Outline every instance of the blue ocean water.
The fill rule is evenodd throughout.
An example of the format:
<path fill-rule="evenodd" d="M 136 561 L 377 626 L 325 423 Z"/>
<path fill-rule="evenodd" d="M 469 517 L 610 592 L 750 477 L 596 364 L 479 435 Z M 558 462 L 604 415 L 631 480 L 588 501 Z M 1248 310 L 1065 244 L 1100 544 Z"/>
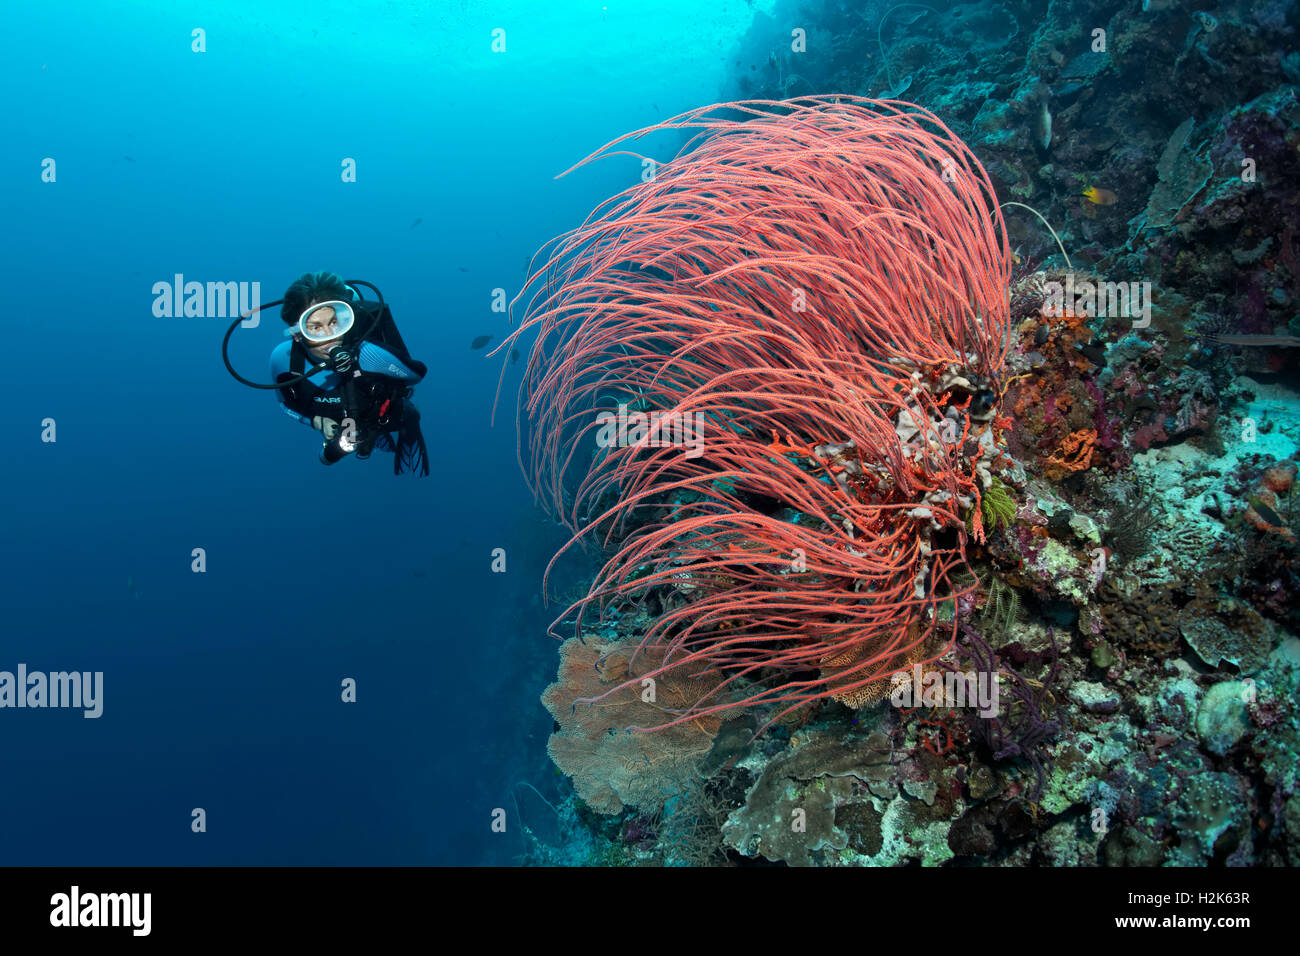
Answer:
<path fill-rule="evenodd" d="M 745 0 L 655 2 L 235 2 L 73 3 L 9 11 L 1 75 L 7 103 L 0 163 L 9 366 L 0 587 L 0 670 L 103 672 L 102 717 L 67 709 L 0 709 L 0 864 L 505 864 L 521 851 L 514 797 L 522 780 L 550 793 L 556 777 L 544 751 L 551 721 L 537 701 L 556 660 L 539 589 L 542 567 L 566 536 L 533 507 L 515 460 L 513 401 L 518 366 L 508 371 L 497 426 L 488 426 L 500 362 L 468 347 L 474 336 L 507 333 L 505 316 L 492 310 L 494 289 L 518 292 L 530 253 L 639 175 L 634 159 L 607 161 L 556 181 L 554 176 L 616 136 L 721 98 L 728 56 L 756 13 Z M 387 455 L 321 467 L 318 435 L 282 414 L 270 393 L 243 388 L 227 375 L 219 351 L 228 318 L 155 316 L 156 282 L 258 282 L 263 303 L 277 298 L 298 274 L 323 268 L 377 284 L 390 304 L 412 355 L 431 367 L 416 393 L 433 467 L 429 479 L 394 478 Z M 245 376 L 262 380 L 282 327 L 273 308 L 259 327 L 236 332 L 231 358 Z M 491 572 L 494 548 L 506 549 L 507 573 Z M 528 790 L 519 812 L 548 812 Z M 356 680 L 356 703 L 340 700 L 344 679 Z M 191 830 L 194 809 L 206 811 L 206 833 Z M 506 810 L 506 833 L 491 829 L 497 809 Z M 204 549 L 206 571 L 193 572 L 194 549 Z M 342 180 L 344 161 L 355 161 L 356 182 Z"/>

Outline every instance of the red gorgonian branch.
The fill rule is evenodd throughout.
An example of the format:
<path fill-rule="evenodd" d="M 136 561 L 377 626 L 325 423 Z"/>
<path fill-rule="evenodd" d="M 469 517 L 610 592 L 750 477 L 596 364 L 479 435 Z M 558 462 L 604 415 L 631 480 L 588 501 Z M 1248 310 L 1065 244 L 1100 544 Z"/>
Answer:
<path fill-rule="evenodd" d="M 829 696 L 856 707 L 881 698 L 895 675 L 945 652 L 956 624 L 938 605 L 975 588 L 953 580 L 966 561 L 967 517 L 982 540 L 979 502 L 998 460 L 996 413 L 1009 337 L 1010 252 L 991 182 L 972 152 L 932 114 L 908 103 L 822 95 L 783 102 L 748 101 L 699 109 L 618 139 L 577 165 L 620 152 L 624 142 L 664 130 L 698 130 L 677 156 L 597 209 L 582 225 L 555 241 L 511 309 L 525 302 L 524 320 L 503 349 L 525 334 L 537 334 L 524 371 L 518 414 L 521 464 L 536 495 L 583 540 L 596 540 L 613 551 L 586 596 L 565 613 L 578 615 L 661 588 L 679 595 L 642 635 L 641 648 L 664 650 L 661 662 L 609 693 L 667 672 L 704 677 L 698 701 L 659 727 L 762 705 L 776 716 Z M 610 422 L 617 414 L 628 427 L 610 442 Z"/>

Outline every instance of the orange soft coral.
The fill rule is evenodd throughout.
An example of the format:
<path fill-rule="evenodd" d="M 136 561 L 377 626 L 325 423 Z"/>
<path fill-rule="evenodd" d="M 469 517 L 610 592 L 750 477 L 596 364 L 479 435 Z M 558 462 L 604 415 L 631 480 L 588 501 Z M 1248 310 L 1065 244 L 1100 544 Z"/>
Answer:
<path fill-rule="evenodd" d="M 1090 465 L 1097 434 L 1096 429 L 1084 429 L 1073 432 L 1065 438 L 1055 453 L 1044 462 L 1044 474 L 1050 481 L 1059 481 L 1069 474 L 1087 469 Z"/>

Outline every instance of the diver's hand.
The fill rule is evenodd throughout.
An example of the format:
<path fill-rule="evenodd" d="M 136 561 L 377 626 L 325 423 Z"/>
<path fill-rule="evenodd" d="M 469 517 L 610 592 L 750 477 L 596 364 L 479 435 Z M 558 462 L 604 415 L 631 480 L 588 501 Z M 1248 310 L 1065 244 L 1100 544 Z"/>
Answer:
<path fill-rule="evenodd" d="M 340 423 L 335 420 L 321 416 L 317 416 L 312 419 L 312 424 L 315 429 L 321 432 L 327 440 L 333 440 L 338 434 L 340 427 Z"/>
<path fill-rule="evenodd" d="M 350 454 L 357 452 L 357 447 L 354 436 L 350 436 L 349 432 L 340 430 L 336 437 L 322 445 L 320 457 L 321 462 L 326 465 L 331 465 Z"/>

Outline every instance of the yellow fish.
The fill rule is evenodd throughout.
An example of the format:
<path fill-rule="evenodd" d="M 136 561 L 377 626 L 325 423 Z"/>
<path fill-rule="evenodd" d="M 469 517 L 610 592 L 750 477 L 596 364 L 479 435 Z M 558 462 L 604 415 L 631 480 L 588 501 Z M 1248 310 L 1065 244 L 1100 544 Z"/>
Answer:
<path fill-rule="evenodd" d="M 1084 198 L 1093 203 L 1099 205 L 1112 205 L 1116 203 L 1118 198 L 1117 194 L 1111 190 L 1100 188 L 1094 186 L 1090 186 L 1084 190 L 1082 194 Z"/>

